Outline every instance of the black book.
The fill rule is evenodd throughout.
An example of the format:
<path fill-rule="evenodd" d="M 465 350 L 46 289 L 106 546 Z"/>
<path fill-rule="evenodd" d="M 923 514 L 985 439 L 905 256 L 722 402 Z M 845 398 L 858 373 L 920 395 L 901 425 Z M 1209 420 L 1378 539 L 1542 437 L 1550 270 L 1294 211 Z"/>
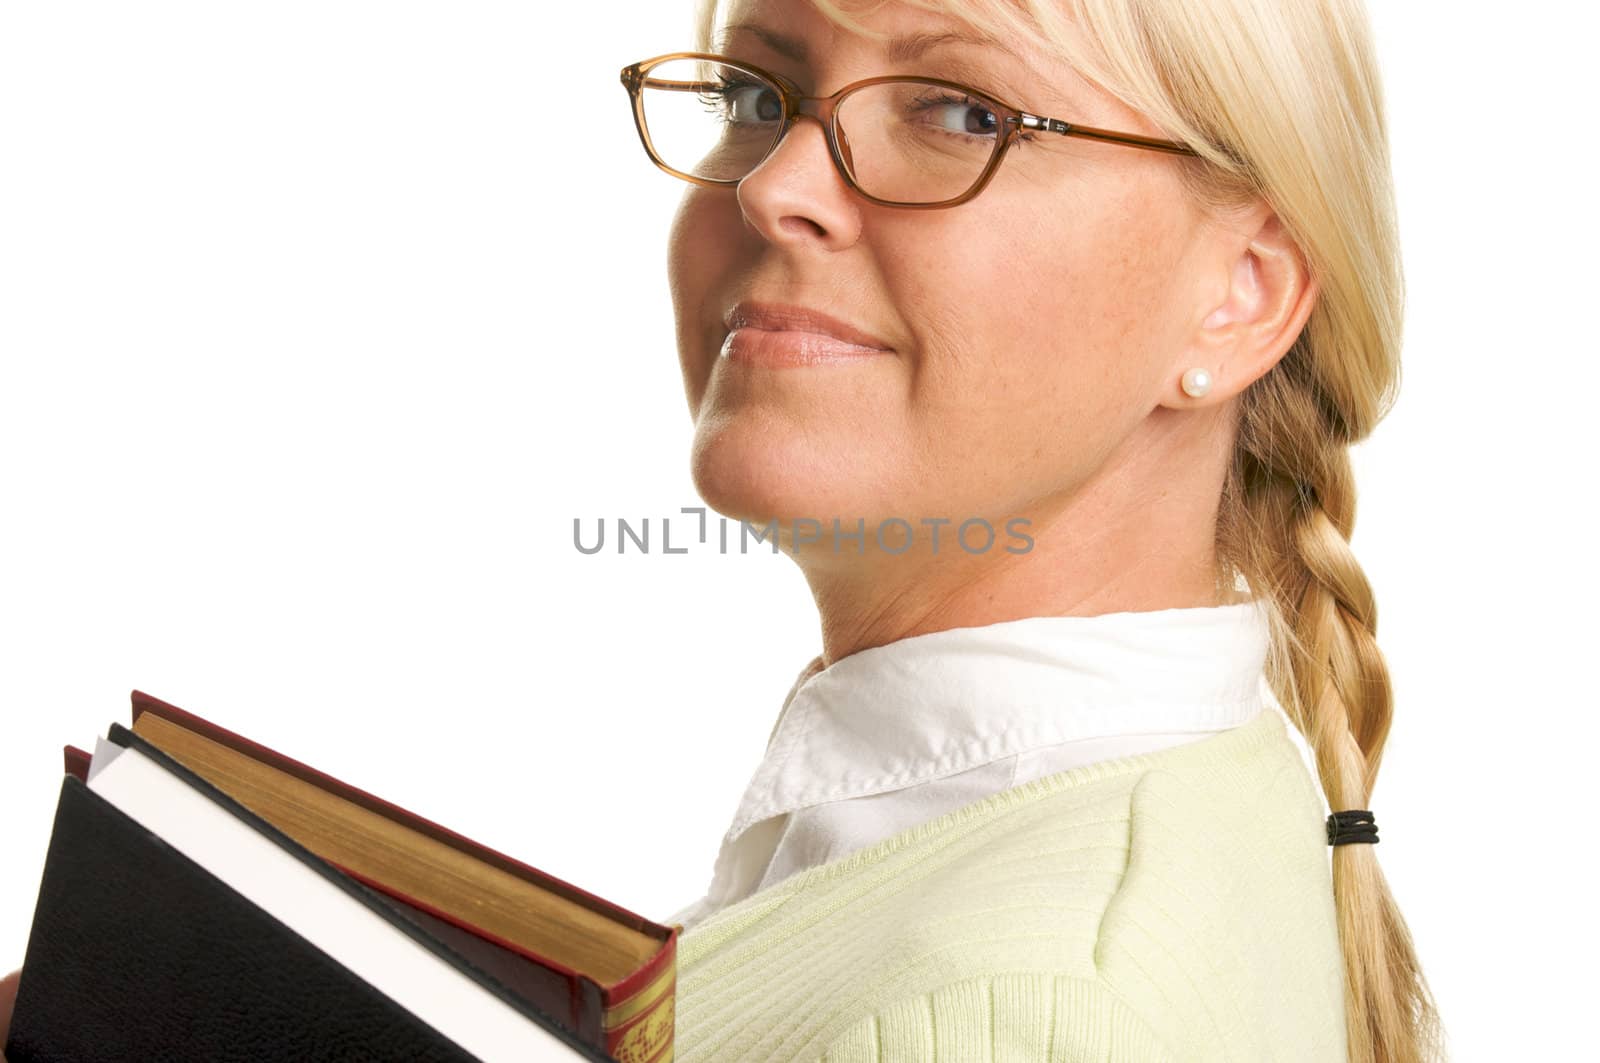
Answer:
<path fill-rule="evenodd" d="M 5 1053 L 8 1063 L 111 1060 L 306 1061 L 612 1060 L 533 1004 L 454 928 L 342 872 L 129 729 L 113 724 L 86 777 L 64 777 Z"/>

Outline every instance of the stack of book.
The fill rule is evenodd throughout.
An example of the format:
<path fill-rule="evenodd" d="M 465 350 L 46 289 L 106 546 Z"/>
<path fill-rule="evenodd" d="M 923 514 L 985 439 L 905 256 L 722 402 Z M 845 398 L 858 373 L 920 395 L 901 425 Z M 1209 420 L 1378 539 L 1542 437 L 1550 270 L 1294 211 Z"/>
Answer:
<path fill-rule="evenodd" d="M 113 724 L 92 754 L 70 746 L 5 1054 L 8 1063 L 72 1060 L 409 1060 L 613 1060 L 622 1063 L 668 1063 L 672 1059 L 676 944 L 681 927 L 651 921 L 153 697 L 134 690 L 132 727 Z"/>

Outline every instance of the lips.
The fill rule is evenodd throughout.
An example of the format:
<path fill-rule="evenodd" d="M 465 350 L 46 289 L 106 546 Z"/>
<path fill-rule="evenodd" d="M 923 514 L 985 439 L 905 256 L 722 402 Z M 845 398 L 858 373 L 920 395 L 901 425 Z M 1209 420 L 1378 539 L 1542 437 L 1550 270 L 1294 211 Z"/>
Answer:
<path fill-rule="evenodd" d="M 788 331 L 812 333 L 828 336 L 848 344 L 884 351 L 892 350 L 891 346 L 879 337 L 820 311 L 798 305 L 746 300 L 738 303 L 724 316 L 724 324 L 730 331 L 741 328 L 752 328 L 771 331 Z"/>

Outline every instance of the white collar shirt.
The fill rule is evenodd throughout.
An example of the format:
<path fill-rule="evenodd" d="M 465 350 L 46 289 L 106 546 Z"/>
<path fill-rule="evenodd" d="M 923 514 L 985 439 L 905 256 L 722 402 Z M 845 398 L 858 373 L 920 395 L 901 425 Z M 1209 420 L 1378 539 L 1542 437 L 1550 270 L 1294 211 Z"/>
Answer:
<path fill-rule="evenodd" d="M 1006 789 L 1090 763 L 1177 746 L 1243 724 L 1268 707 L 1282 713 L 1264 677 L 1270 630 L 1259 603 L 1249 599 L 1235 604 L 1077 616 L 1042 616 L 922 634 L 857 652 L 826 666 L 815 656 L 797 676 L 721 845 L 707 894 L 667 919 L 689 929 L 712 913 L 803 870 L 835 859 Z"/>

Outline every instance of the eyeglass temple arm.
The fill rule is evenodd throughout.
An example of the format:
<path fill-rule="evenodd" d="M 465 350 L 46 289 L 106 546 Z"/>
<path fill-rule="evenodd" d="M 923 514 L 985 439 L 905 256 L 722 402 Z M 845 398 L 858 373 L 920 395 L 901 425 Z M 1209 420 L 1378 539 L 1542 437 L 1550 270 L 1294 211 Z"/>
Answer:
<path fill-rule="evenodd" d="M 1035 115 L 1023 112 L 1020 119 L 1021 128 L 1057 133 L 1067 136 L 1075 136 L 1122 144 L 1129 146 L 1184 155 L 1197 155 L 1195 151 L 1186 145 L 1173 141 L 1127 133 L 1123 133 L 1092 127 L 1072 124 L 1059 119 Z"/>

